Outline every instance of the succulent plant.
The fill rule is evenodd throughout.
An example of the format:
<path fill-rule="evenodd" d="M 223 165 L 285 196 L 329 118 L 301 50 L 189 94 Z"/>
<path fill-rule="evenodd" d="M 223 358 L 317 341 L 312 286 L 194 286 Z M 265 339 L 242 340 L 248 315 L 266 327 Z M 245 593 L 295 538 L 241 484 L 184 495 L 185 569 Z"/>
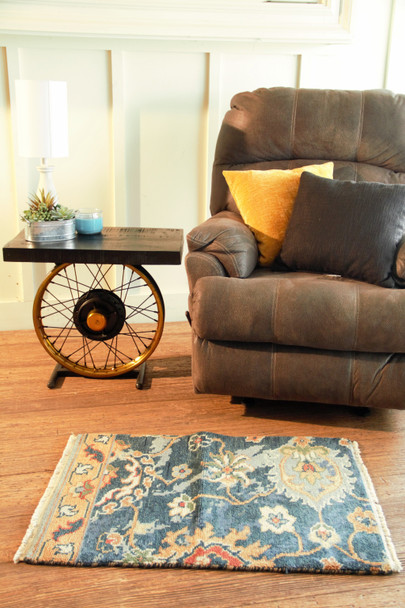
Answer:
<path fill-rule="evenodd" d="M 54 220 L 66 220 L 73 219 L 75 216 L 75 211 L 65 206 L 58 204 L 56 204 L 54 208 L 51 211 L 51 219 Z"/>
<path fill-rule="evenodd" d="M 75 212 L 72 210 L 58 203 L 56 197 L 49 192 L 45 194 L 45 190 L 41 189 L 38 194 L 34 194 L 29 197 L 29 208 L 22 213 L 21 219 L 28 223 L 42 221 L 60 221 L 72 219 L 75 217 Z"/>

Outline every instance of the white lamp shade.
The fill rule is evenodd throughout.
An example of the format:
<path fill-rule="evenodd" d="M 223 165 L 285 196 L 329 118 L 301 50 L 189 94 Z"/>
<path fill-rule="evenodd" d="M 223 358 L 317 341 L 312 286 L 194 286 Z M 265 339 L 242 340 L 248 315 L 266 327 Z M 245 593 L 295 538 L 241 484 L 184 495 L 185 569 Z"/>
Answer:
<path fill-rule="evenodd" d="M 24 157 L 51 158 L 64 157 L 68 156 L 68 127 L 67 104 L 67 82 L 52 81 L 15 80 L 16 92 L 17 127 L 19 154 Z"/>

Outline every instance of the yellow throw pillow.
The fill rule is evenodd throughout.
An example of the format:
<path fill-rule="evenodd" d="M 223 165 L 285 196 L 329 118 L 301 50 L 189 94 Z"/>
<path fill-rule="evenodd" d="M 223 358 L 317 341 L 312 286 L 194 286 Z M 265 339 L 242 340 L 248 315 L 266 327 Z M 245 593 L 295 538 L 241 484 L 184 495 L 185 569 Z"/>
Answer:
<path fill-rule="evenodd" d="M 236 171 L 222 171 L 244 221 L 250 228 L 254 234 L 258 244 L 259 254 L 259 263 L 262 267 L 271 265 L 281 249 L 282 244 L 291 215 L 299 187 L 300 178 L 303 171 L 308 171 L 318 176 L 333 179 L 333 161 L 322 164 L 305 166 L 290 170 L 274 170 L 262 171 L 258 170 Z"/>

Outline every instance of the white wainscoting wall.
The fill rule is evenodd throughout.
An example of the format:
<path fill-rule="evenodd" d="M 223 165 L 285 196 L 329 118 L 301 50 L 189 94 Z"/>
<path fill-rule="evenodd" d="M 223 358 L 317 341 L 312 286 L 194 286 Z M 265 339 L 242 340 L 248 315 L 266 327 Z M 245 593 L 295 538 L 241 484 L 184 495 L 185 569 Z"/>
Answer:
<path fill-rule="evenodd" d="M 227 32 L 226 24 L 210 38 L 206 28 L 200 36 L 163 35 L 157 12 L 155 36 L 150 23 L 147 35 L 110 33 L 96 34 L 94 21 L 80 22 L 80 31 L 53 31 L 49 24 L 41 29 L 35 9 L 36 2 L 31 3 L 32 17 L 15 12 L 9 1 L 7 17 L 2 24 L 0 3 L 0 246 L 13 238 L 23 226 L 19 217 L 26 204 L 28 194 L 37 188 L 37 160 L 20 158 L 16 147 L 15 100 L 14 81 L 20 78 L 68 81 L 69 157 L 55 160 L 54 180 L 61 202 L 72 208 L 95 206 L 103 208 L 105 225 L 183 228 L 185 234 L 209 215 L 208 205 L 211 167 L 217 133 L 232 96 L 239 91 L 272 86 L 361 89 L 386 88 L 405 94 L 405 73 L 402 66 L 405 53 L 403 31 L 405 16 L 405 0 L 352 0 L 350 33 L 325 40 L 327 29 L 320 35 L 305 35 L 308 24 L 302 20 L 302 36 L 297 34 L 299 13 L 290 29 L 284 24 L 285 38 L 279 36 L 274 22 L 268 39 L 251 37 L 255 25 L 249 20 L 249 37 Z M 37 286 L 49 269 L 48 265 L 0 261 L 0 330 L 32 328 L 31 309 Z M 166 305 L 168 321 L 184 320 L 188 289 L 184 266 L 148 266 L 160 286 Z M 15 2 L 14 8 L 19 10 L 24 2 Z"/>

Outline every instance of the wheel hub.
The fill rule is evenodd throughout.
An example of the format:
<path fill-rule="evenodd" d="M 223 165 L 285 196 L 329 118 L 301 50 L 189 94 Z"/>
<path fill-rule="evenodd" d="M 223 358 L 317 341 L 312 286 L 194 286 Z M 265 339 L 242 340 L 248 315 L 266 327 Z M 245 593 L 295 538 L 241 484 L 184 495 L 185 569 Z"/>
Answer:
<path fill-rule="evenodd" d="M 107 324 L 107 319 L 105 315 L 101 312 L 95 309 L 89 313 L 86 320 L 87 325 L 91 330 L 96 332 L 103 331 Z"/>
<path fill-rule="evenodd" d="M 101 289 L 95 289 L 89 291 L 81 296 L 76 303 L 73 315 L 75 326 L 82 335 L 93 340 L 105 341 L 114 337 L 120 333 L 124 324 L 126 315 L 125 306 L 119 297 L 113 292 Z"/>

